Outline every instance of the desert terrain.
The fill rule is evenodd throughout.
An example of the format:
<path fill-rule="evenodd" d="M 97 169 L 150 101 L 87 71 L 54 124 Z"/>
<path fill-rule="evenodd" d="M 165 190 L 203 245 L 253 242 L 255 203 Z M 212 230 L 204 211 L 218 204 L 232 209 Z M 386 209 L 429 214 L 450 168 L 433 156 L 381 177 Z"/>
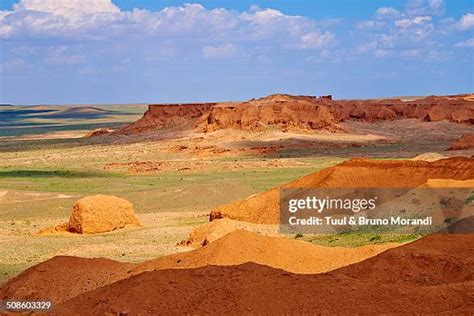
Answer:
<path fill-rule="evenodd" d="M 380 188 L 457 187 L 474 189 L 474 103 L 472 94 L 370 100 L 334 100 L 328 97 L 296 96 L 278 94 L 240 102 L 181 104 L 62 106 L 0 106 L 0 118 L 7 117 L 0 126 L 0 300 L 53 300 L 52 314 L 64 315 L 170 313 L 208 314 L 341 313 L 444 313 L 467 314 L 474 312 L 474 283 L 473 274 L 474 238 L 468 228 L 472 226 L 470 217 L 463 218 L 451 231 L 456 233 L 407 234 L 350 233 L 323 235 L 282 234 L 279 230 L 279 188 Z"/>

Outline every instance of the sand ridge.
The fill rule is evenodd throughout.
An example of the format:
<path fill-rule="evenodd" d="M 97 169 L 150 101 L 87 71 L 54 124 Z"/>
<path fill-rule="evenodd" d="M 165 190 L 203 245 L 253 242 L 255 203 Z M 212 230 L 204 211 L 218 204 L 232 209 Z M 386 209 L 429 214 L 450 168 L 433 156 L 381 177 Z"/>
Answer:
<path fill-rule="evenodd" d="M 210 265 L 236 265 L 248 262 L 253 262 L 295 273 L 323 273 L 347 265 L 355 263 L 399 245 L 395 243 L 368 245 L 355 248 L 333 247 L 326 247 L 312 244 L 308 242 L 282 237 L 273 237 L 256 234 L 243 230 L 236 230 L 213 242 L 204 247 L 188 252 L 170 255 L 142 263 L 134 269 L 133 273 L 157 269 L 176 269 L 192 268 Z"/>

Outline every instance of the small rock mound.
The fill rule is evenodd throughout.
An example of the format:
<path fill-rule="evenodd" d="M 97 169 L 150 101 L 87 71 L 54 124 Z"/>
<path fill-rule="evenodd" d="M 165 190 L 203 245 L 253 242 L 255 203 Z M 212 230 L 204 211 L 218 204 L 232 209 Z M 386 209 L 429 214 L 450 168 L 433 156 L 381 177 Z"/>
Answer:
<path fill-rule="evenodd" d="M 114 131 L 113 129 L 105 128 L 98 128 L 86 134 L 85 137 L 88 138 L 104 135 L 108 134 Z"/>
<path fill-rule="evenodd" d="M 68 223 L 67 231 L 84 234 L 91 234 L 111 231 L 125 227 L 127 225 L 141 225 L 135 215 L 133 205 L 126 200 L 113 196 L 103 195 L 87 196 L 79 200 L 75 204 Z"/>
<path fill-rule="evenodd" d="M 191 232 L 187 239 L 181 241 L 180 245 L 186 246 L 190 246 L 194 248 L 199 248 L 217 240 L 237 230 L 243 230 L 260 234 L 260 235 L 273 236 L 279 236 L 279 225 L 266 225 L 256 224 L 232 220 L 225 218 L 216 220 L 212 221 L 203 225 L 199 226 Z"/>
<path fill-rule="evenodd" d="M 451 144 L 451 146 L 446 150 L 465 150 L 474 149 L 474 133 L 468 133 L 466 134 L 465 134 L 459 139 Z"/>
<path fill-rule="evenodd" d="M 434 153 L 430 152 L 428 153 L 424 153 L 416 156 L 410 159 L 410 160 L 415 161 L 426 161 L 430 162 L 439 160 L 447 158 L 447 157 L 442 155 L 438 153 Z"/>
<path fill-rule="evenodd" d="M 46 235 L 64 233 L 94 234 L 99 233 L 108 232 L 123 228 L 127 226 L 139 226 L 140 224 L 134 213 L 133 205 L 125 199 L 107 195 L 96 195 L 82 198 L 74 204 L 73 210 L 68 222 L 57 225 L 57 226 L 44 229 L 38 232 L 39 235 Z"/>

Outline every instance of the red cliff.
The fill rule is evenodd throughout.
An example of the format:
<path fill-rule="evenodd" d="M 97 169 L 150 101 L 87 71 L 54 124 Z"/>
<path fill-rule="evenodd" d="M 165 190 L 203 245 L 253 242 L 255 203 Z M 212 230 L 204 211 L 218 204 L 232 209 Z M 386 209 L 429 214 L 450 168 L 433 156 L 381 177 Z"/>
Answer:
<path fill-rule="evenodd" d="M 369 122 L 410 118 L 414 118 L 429 122 L 434 121 L 447 120 L 452 122 L 474 124 L 474 102 L 462 95 L 441 97 L 432 96 L 411 101 L 403 101 L 399 99 L 371 100 L 332 100 L 328 98 L 319 98 L 308 96 L 294 96 L 277 94 L 244 102 L 203 103 L 187 104 L 152 104 L 142 118 L 136 122 L 121 129 L 119 133 L 126 134 L 159 129 L 198 129 L 204 131 L 211 131 L 228 128 L 250 130 L 272 127 L 284 130 L 289 129 L 320 130 L 335 131 L 340 129 L 338 123 L 350 120 Z"/>

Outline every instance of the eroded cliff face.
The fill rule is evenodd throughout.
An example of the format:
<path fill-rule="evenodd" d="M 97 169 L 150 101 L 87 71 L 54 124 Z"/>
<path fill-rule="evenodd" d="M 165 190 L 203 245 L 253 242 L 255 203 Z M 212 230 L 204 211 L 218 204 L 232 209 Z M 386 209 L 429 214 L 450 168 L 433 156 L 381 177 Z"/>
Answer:
<path fill-rule="evenodd" d="M 158 129 L 167 128 L 186 129 L 196 127 L 202 120 L 206 118 L 209 113 L 211 108 L 218 103 L 197 103 L 195 104 L 163 104 L 149 105 L 149 107 L 141 119 L 121 129 L 118 133 L 129 134 L 136 133 Z"/>
<path fill-rule="evenodd" d="M 150 105 L 148 110 L 140 120 L 123 128 L 118 132 L 127 134 L 160 129 L 195 129 L 205 131 L 211 131 L 230 128 L 234 129 L 253 130 L 265 128 L 336 131 L 341 129 L 338 123 L 349 120 L 356 120 L 366 122 L 373 122 L 383 120 L 392 120 L 408 118 L 414 118 L 426 121 L 436 121 L 447 120 L 452 122 L 474 124 L 474 102 L 465 95 L 442 97 L 436 97 L 432 96 L 411 101 L 403 101 L 399 99 L 373 100 L 333 100 L 308 96 L 272 95 L 267 97 L 243 102 L 207 103 L 185 104 L 164 104 Z"/>
<path fill-rule="evenodd" d="M 206 131 L 211 131 L 221 129 L 230 128 L 248 130 L 252 130 L 269 127 L 275 127 L 283 129 L 294 129 L 325 130 L 334 131 L 339 129 L 336 119 L 324 104 L 295 99 L 281 100 L 267 100 L 263 99 L 246 102 L 230 104 L 220 104 L 212 107 L 206 119 L 199 127 Z"/>
<path fill-rule="evenodd" d="M 334 101 L 329 105 L 330 111 L 340 121 L 351 120 L 359 120 L 367 122 L 373 122 L 383 120 L 389 120 L 409 118 L 415 118 L 430 122 L 446 120 L 459 123 L 474 123 L 474 102 L 468 100 L 462 95 L 458 96 L 440 97 L 432 96 L 411 101 L 403 101 L 399 99 L 373 100 L 360 100 Z"/>

